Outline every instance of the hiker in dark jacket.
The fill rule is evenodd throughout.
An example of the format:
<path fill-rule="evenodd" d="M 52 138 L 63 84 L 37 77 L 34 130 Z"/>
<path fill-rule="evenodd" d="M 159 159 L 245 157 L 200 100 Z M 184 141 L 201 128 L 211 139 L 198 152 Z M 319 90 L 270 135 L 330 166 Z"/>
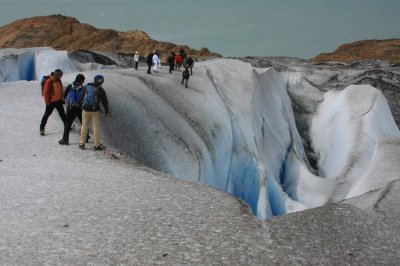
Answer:
<path fill-rule="evenodd" d="M 64 145 L 69 145 L 69 135 L 71 128 L 72 124 L 77 116 L 82 125 L 82 105 L 81 98 L 83 91 L 83 85 L 85 78 L 83 74 L 78 74 L 75 79 L 73 83 L 68 85 L 64 93 L 66 100 L 67 109 L 66 116 L 66 122 L 64 128 L 63 138 L 59 142 L 59 144 Z M 89 138 L 89 134 L 88 132 L 86 142 L 88 142 Z"/>
<path fill-rule="evenodd" d="M 66 118 L 65 111 L 63 106 L 64 100 L 64 89 L 62 84 L 61 79 L 63 75 L 63 71 L 59 69 L 54 71 L 54 76 L 52 76 L 45 81 L 43 91 L 43 96 L 45 101 L 46 107 L 45 112 L 42 118 L 40 125 L 40 135 L 45 135 L 45 128 L 48 119 L 52 113 L 55 108 L 58 112 L 64 124 L 65 124 Z"/>
<path fill-rule="evenodd" d="M 101 150 L 106 149 L 104 145 L 100 143 L 100 102 L 103 106 L 105 115 L 107 118 L 109 114 L 107 94 L 102 86 L 105 78 L 101 75 L 96 75 L 94 78 L 94 82 L 86 85 L 83 90 L 82 99 L 82 110 L 83 108 L 82 117 L 82 124 L 80 140 L 79 148 L 84 149 L 88 131 L 89 130 L 90 122 L 93 121 L 94 144 L 95 144 L 94 149 L 97 150 Z"/>
<path fill-rule="evenodd" d="M 147 57 L 147 60 L 146 60 L 148 67 L 147 73 L 150 74 L 151 74 L 151 68 L 153 61 L 153 55 L 155 55 L 151 52 L 150 52 Z"/>
<path fill-rule="evenodd" d="M 185 88 L 188 88 L 188 82 L 190 75 L 188 68 L 189 67 L 186 67 L 182 74 L 182 80 L 181 84 L 185 83 L 183 82 L 186 81 L 185 86 Z"/>
<path fill-rule="evenodd" d="M 175 53 L 171 51 L 169 56 L 168 56 L 169 72 L 170 73 L 172 73 L 173 69 L 174 71 L 175 63 L 175 55 L 176 57 Z"/>
<path fill-rule="evenodd" d="M 188 56 L 188 58 L 187 58 L 185 67 L 188 67 L 190 70 L 191 75 L 193 75 L 193 73 L 192 69 L 194 65 L 194 60 L 190 57 L 192 56 Z"/>

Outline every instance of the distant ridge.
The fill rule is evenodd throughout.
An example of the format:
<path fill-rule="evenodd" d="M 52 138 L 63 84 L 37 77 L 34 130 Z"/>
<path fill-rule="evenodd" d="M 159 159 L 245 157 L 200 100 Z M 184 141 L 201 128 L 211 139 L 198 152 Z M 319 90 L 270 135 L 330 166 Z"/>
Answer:
<path fill-rule="evenodd" d="M 145 56 L 151 51 L 158 49 L 163 57 L 165 58 L 170 51 L 178 51 L 182 48 L 196 58 L 222 57 L 221 55 L 211 52 L 206 48 L 195 50 L 185 45 L 179 45 L 167 42 L 162 42 L 151 39 L 148 34 L 140 30 L 134 30 L 125 32 L 121 32 L 110 29 L 98 29 L 90 25 L 83 23 L 72 17 L 65 16 L 59 15 L 41 16 L 27 18 L 15 21 L 0 28 L 0 48 L 20 48 L 49 46 L 59 50 L 66 50 L 72 52 L 78 50 L 86 50 L 132 54 L 138 50 L 141 56 Z"/>
<path fill-rule="evenodd" d="M 400 39 L 388 39 L 386 40 L 364 40 L 342 45 L 333 52 L 331 53 L 323 53 L 311 59 L 314 61 L 319 62 L 335 61 L 337 62 L 350 63 L 361 60 L 371 59 L 375 59 L 382 60 L 394 63 L 400 63 Z"/>

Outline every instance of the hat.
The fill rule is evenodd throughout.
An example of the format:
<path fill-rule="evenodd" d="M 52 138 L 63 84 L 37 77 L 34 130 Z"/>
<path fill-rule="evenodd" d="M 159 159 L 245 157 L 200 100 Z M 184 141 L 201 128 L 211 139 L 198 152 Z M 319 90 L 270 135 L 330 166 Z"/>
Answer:
<path fill-rule="evenodd" d="M 101 75 L 96 75 L 94 78 L 94 83 L 98 84 L 102 84 L 104 81 L 104 77 Z"/>
<path fill-rule="evenodd" d="M 139 52 L 137 51 L 134 53 L 137 54 Z"/>
<path fill-rule="evenodd" d="M 83 83 L 85 79 L 85 76 L 82 74 L 77 74 L 75 80 L 75 81 L 79 83 Z"/>

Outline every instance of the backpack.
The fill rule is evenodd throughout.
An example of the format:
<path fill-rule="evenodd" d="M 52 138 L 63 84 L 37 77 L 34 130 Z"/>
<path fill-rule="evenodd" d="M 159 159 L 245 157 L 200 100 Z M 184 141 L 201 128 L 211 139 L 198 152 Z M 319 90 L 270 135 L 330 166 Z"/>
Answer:
<path fill-rule="evenodd" d="M 41 80 L 41 84 L 40 82 L 41 86 L 41 94 L 43 98 L 43 93 L 44 87 L 46 80 L 50 78 L 50 76 L 46 75 L 47 76 L 43 76 Z"/>
<path fill-rule="evenodd" d="M 75 86 L 71 85 L 71 87 L 68 93 L 67 99 L 66 100 L 67 106 L 71 108 L 74 107 L 80 107 L 80 101 L 83 93 L 82 86 Z"/>
<path fill-rule="evenodd" d="M 186 60 L 186 64 L 190 66 L 193 65 L 194 62 L 192 58 L 190 57 Z"/>
<path fill-rule="evenodd" d="M 184 79 L 188 79 L 190 75 L 189 70 L 186 68 L 183 72 L 183 77 Z"/>
<path fill-rule="evenodd" d="M 99 103 L 98 88 L 94 86 L 92 85 L 94 84 L 89 84 L 86 86 L 85 93 L 86 91 L 83 101 L 83 109 L 87 111 L 96 111 L 98 108 Z"/>

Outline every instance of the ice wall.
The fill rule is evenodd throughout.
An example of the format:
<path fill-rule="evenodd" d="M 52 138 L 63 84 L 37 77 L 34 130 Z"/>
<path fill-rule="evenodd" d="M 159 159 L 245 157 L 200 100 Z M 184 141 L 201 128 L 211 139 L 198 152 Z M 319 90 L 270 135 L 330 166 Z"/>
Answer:
<path fill-rule="evenodd" d="M 56 69 L 62 69 L 65 74 L 70 73 L 75 73 L 79 71 L 75 64 L 70 60 L 66 51 L 57 51 L 49 47 L 43 47 L 41 48 L 13 49 L 4 49 L 0 50 L 0 82 L 5 82 L 21 80 L 39 80 L 43 75 L 47 75 Z"/>
<path fill-rule="evenodd" d="M 1 50 L 0 76 L 4 82 L 22 79 L 36 79 L 58 68 L 73 75 L 65 75 L 64 82 L 71 82 L 76 72 L 94 68 L 98 70 L 84 72 L 87 82 L 100 72 L 106 77 L 104 85 L 109 95 L 112 118 L 102 123 L 103 137 L 114 146 L 149 167 L 186 179 L 210 185 L 237 196 L 246 201 L 260 219 L 322 205 L 329 201 L 338 201 L 379 188 L 393 180 L 393 176 L 385 178 L 381 184 L 373 179 L 375 167 L 381 169 L 385 151 L 380 145 L 387 144 L 383 139 L 389 135 L 394 138 L 400 138 L 400 133 L 394 122 L 385 98 L 379 91 L 369 86 L 351 86 L 341 90 L 313 91 L 299 85 L 299 94 L 305 94 L 304 101 L 299 103 L 307 110 L 308 119 L 312 122 L 307 140 L 317 155 L 317 169 L 312 169 L 305 155 L 301 138 L 296 127 L 291 101 L 286 91 L 288 83 L 306 84 L 299 75 L 283 77 L 272 68 L 254 68 L 249 64 L 238 60 L 222 59 L 196 63 L 195 74 L 190 77 L 188 90 L 181 85 L 181 72 L 168 73 L 164 69 L 156 74 L 148 75 L 145 71 L 121 70 L 100 70 L 95 66 L 81 64 L 76 67 L 65 52 L 46 48 Z"/>

